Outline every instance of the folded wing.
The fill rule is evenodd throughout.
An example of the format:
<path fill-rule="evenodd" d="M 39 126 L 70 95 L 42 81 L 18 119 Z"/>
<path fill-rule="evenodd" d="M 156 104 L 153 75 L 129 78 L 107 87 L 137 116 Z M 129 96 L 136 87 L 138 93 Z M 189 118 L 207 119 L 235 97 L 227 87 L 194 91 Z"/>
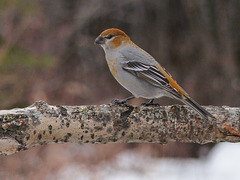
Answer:
<path fill-rule="evenodd" d="M 140 78 L 146 81 L 152 85 L 167 91 L 170 95 L 180 100 L 191 107 L 202 116 L 205 118 L 203 119 L 208 119 L 208 116 L 212 118 L 216 118 L 214 116 L 207 111 L 196 102 L 193 100 L 185 93 L 182 96 L 175 88 L 170 85 L 169 79 L 160 72 L 157 67 L 153 65 L 149 65 L 142 63 L 134 61 L 130 61 L 132 62 L 128 62 L 124 63 L 122 68 L 135 76 Z M 185 92 L 185 91 L 181 89 L 181 90 Z"/>
<path fill-rule="evenodd" d="M 176 89 L 170 86 L 169 81 L 158 69 L 157 67 L 153 65 L 149 65 L 142 63 L 134 61 L 130 61 L 132 62 L 128 62 L 124 63 L 122 68 L 127 71 L 136 76 L 146 81 L 152 85 L 160 88 L 167 91 L 168 92 L 173 96 L 181 99 L 181 96 Z"/>

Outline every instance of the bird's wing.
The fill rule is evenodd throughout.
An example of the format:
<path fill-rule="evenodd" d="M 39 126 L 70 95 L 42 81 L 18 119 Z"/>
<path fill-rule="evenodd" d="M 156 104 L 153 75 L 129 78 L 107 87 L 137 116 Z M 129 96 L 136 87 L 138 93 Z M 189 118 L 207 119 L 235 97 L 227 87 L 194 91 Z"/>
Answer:
<path fill-rule="evenodd" d="M 157 66 L 153 65 L 149 65 L 142 63 L 134 61 L 130 61 L 132 62 L 124 62 L 122 68 L 135 76 L 142 79 L 151 84 L 162 89 L 167 91 L 169 93 L 174 97 L 180 100 L 191 107 L 197 112 L 205 118 L 203 119 L 208 119 L 208 116 L 212 118 L 216 118 L 212 115 L 197 103 L 189 97 L 185 91 L 180 87 L 164 69 L 159 69 Z"/>
<path fill-rule="evenodd" d="M 181 95 L 176 88 L 172 87 L 168 78 L 169 78 L 170 76 L 167 78 L 163 73 L 161 73 L 157 67 L 153 65 L 149 65 L 142 63 L 134 61 L 131 61 L 123 63 L 122 68 L 135 76 L 140 78 L 146 81 L 152 85 L 160 88 L 165 90 L 175 97 L 182 99 L 182 97 Z"/>

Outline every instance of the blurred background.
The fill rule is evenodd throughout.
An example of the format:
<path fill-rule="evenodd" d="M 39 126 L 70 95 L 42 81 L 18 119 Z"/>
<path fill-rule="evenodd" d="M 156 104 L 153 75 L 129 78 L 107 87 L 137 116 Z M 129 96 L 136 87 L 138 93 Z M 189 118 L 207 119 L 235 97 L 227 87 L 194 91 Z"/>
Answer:
<path fill-rule="evenodd" d="M 123 0 L 119 1 L 103 0 L 7 0 L 0 0 L 0 109 L 8 109 L 18 107 L 26 107 L 38 100 L 43 100 L 50 104 L 57 105 L 80 105 L 109 103 L 112 99 L 128 97 L 130 94 L 115 81 L 108 70 L 103 51 L 100 47 L 94 45 L 94 40 L 103 30 L 113 27 L 119 28 L 126 32 L 134 42 L 152 55 L 160 64 L 166 68 L 191 97 L 201 104 L 206 105 L 220 105 L 239 106 L 240 90 L 240 1 L 208 0 L 191 1 L 181 0 L 162 1 L 156 0 Z M 0 157 L 0 179 L 128 179 L 169 179 L 169 175 L 177 174 L 172 179 L 187 179 L 183 172 L 192 172 L 192 167 L 198 170 L 189 179 L 201 179 L 198 174 L 205 174 L 205 168 L 210 169 L 208 163 L 211 154 L 218 152 L 212 144 L 204 145 L 173 143 L 168 145 L 150 144 L 126 144 L 84 145 L 70 144 L 42 146 L 6 157 Z M 162 105 L 180 103 L 167 98 L 163 98 L 157 101 Z M 130 102 L 137 105 L 145 101 L 142 99 L 135 99 Z M 220 144 L 219 147 L 233 146 Z M 211 174 L 207 174 L 211 179 Z"/>

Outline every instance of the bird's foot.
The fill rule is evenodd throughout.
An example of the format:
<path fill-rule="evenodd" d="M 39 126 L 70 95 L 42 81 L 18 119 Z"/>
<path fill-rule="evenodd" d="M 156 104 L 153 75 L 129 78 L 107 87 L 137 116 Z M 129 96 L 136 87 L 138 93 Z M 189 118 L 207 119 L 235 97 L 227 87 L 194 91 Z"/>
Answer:
<path fill-rule="evenodd" d="M 120 105 L 121 104 L 126 104 L 126 102 L 136 97 L 132 96 L 124 99 L 116 99 L 112 100 L 112 103 Z"/>
<path fill-rule="evenodd" d="M 140 105 L 147 106 L 155 106 L 160 105 L 158 103 L 154 103 L 154 99 L 151 99 L 149 102 L 143 103 Z"/>
<path fill-rule="evenodd" d="M 120 100 L 122 99 L 116 99 L 112 100 L 113 105 L 114 104 L 119 104 L 117 105 L 124 104 L 126 103 L 126 100 L 124 99 Z"/>

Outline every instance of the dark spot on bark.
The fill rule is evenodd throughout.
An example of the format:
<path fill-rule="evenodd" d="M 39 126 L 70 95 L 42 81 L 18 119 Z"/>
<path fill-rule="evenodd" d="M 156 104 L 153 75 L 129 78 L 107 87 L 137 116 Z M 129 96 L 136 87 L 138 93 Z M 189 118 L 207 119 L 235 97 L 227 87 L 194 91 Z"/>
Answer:
<path fill-rule="evenodd" d="M 55 143 L 58 143 L 58 140 L 55 140 Z"/>
<path fill-rule="evenodd" d="M 190 130 L 192 133 L 193 129 L 193 126 L 191 124 L 190 126 Z"/>
<path fill-rule="evenodd" d="M 38 143 L 41 145 L 45 145 L 49 143 L 45 141 Z"/>
<path fill-rule="evenodd" d="M 82 141 L 84 136 L 82 134 L 81 139 Z"/>
<path fill-rule="evenodd" d="M 46 131 L 44 129 L 43 134 L 44 136 L 46 132 Z"/>
<path fill-rule="evenodd" d="M 63 139 L 64 142 L 68 142 L 69 138 L 73 135 L 70 133 L 66 133 L 68 134 L 64 136 L 64 141 Z"/>
<path fill-rule="evenodd" d="M 93 128 L 96 129 L 94 130 L 100 131 L 104 128 L 101 128 L 103 127 L 97 126 Z"/>
<path fill-rule="evenodd" d="M 91 134 L 91 138 L 94 139 L 94 134 Z"/>
<path fill-rule="evenodd" d="M 28 149 L 24 146 L 19 146 L 17 150 L 18 151 L 26 150 Z"/>
<path fill-rule="evenodd" d="M 87 129 L 85 132 L 86 133 L 88 133 Z"/>
<path fill-rule="evenodd" d="M 126 111 L 121 112 L 120 117 L 121 120 L 126 120 L 129 116 L 133 110 L 135 108 L 132 106 L 128 106 L 128 110 Z"/>
<path fill-rule="evenodd" d="M 208 129 L 211 130 L 213 129 L 213 125 L 209 125 Z"/>
<path fill-rule="evenodd" d="M 110 133 L 114 130 L 113 129 L 112 127 L 108 127 L 107 130 L 108 133 Z"/>
<path fill-rule="evenodd" d="M 117 131 L 123 129 L 129 128 L 130 124 L 130 120 L 128 120 L 129 115 L 131 114 L 134 108 L 133 106 L 128 105 L 127 108 L 128 106 L 128 110 L 126 111 L 121 112 L 120 117 L 120 119 L 116 121 L 113 121 L 113 122 L 114 127 L 118 128 L 116 129 Z"/>
<path fill-rule="evenodd" d="M 98 122 L 103 122 L 101 121 L 106 122 L 107 122 L 111 121 L 111 115 L 108 113 L 100 112 L 102 113 L 97 114 L 96 118 L 93 119 Z"/>
<path fill-rule="evenodd" d="M 85 143 L 89 143 L 89 141 L 87 139 Z"/>
<path fill-rule="evenodd" d="M 160 138 L 160 143 L 158 144 L 166 144 L 167 142 L 168 141 L 164 138 Z"/>
<path fill-rule="evenodd" d="M 28 141 L 30 139 L 30 135 L 28 134 L 26 134 L 26 140 Z"/>
<path fill-rule="evenodd" d="M 54 140 L 57 138 L 54 136 L 53 139 Z"/>
<path fill-rule="evenodd" d="M 30 114 L 29 116 L 32 120 L 33 127 L 34 126 L 41 124 L 40 120 L 37 118 L 39 116 L 35 116 L 34 113 Z"/>
<path fill-rule="evenodd" d="M 38 134 L 38 139 L 41 140 L 42 136 L 41 134 Z"/>
<path fill-rule="evenodd" d="M 133 133 L 131 133 L 130 135 L 131 139 L 133 137 Z"/>
<path fill-rule="evenodd" d="M 34 136 L 36 134 L 36 130 L 34 130 L 33 132 Z"/>
<path fill-rule="evenodd" d="M 67 116 L 68 114 L 67 113 L 67 109 L 62 106 L 56 106 L 59 108 L 61 116 L 62 115 L 63 116 Z"/>
<path fill-rule="evenodd" d="M 66 124 L 67 129 L 70 125 L 70 123 L 68 121 Z"/>
<path fill-rule="evenodd" d="M 151 126 L 150 131 L 151 132 L 159 133 L 158 132 L 159 128 L 154 126 Z"/>
<path fill-rule="evenodd" d="M 57 113 L 53 110 L 55 112 L 48 112 L 50 113 L 52 117 L 59 117 L 59 114 L 55 114 Z M 57 120 L 56 121 L 57 123 Z"/>
<path fill-rule="evenodd" d="M 49 131 L 49 134 L 52 134 L 52 131 Z"/>
<path fill-rule="evenodd" d="M 64 136 L 64 142 L 68 142 L 69 138 L 73 135 L 70 133 L 66 133 L 68 134 Z"/>
<path fill-rule="evenodd" d="M 98 138 L 96 141 L 96 142 L 100 142 L 101 143 L 102 142 L 102 138 Z"/>
<path fill-rule="evenodd" d="M 122 136 L 125 136 L 125 131 L 123 131 L 122 134 Z"/>

